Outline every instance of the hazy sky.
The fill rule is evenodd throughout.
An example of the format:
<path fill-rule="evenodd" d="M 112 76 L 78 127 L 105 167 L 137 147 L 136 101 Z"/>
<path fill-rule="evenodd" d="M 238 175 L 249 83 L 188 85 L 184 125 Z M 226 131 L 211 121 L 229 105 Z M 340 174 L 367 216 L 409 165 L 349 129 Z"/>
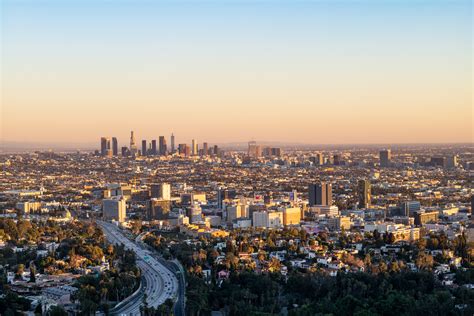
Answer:
<path fill-rule="evenodd" d="M 120 142 L 127 142 L 130 130 L 134 130 L 138 141 L 175 133 L 178 142 L 202 141 L 217 142 L 257 140 L 323 143 L 473 142 L 472 71 L 472 1 L 418 1 L 414 0 L 370 1 L 227 1 L 171 1 L 80 1 L 2 0 L 1 91 L 2 95 L 1 132 L 3 141 L 46 142 L 98 142 L 99 136 L 117 136 Z"/>

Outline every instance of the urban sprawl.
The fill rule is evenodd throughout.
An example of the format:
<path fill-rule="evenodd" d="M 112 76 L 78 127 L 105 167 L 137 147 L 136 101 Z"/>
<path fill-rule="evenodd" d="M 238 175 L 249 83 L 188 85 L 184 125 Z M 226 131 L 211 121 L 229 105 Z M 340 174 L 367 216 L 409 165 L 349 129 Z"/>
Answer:
<path fill-rule="evenodd" d="M 321 146 L 310 147 L 264 145 L 252 140 L 245 149 L 199 143 L 175 143 L 175 136 L 137 143 L 133 131 L 126 146 L 120 146 L 116 137 L 102 137 L 96 151 L 63 152 L 43 151 L 0 155 L 1 174 L 0 189 L 0 314 L 5 315 L 387 315 L 435 314 L 440 315 L 474 315 L 474 199 L 472 191 L 474 172 L 474 153 L 472 145 Z"/>

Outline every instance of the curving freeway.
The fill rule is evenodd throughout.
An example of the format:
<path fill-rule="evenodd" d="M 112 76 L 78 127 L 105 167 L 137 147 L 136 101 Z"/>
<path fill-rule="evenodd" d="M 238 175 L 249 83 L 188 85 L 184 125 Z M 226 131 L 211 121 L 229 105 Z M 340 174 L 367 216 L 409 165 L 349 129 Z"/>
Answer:
<path fill-rule="evenodd" d="M 106 222 L 96 221 L 101 226 L 108 241 L 114 244 L 124 244 L 125 248 L 135 252 L 137 259 L 137 266 L 142 270 L 142 284 L 137 292 L 121 303 L 112 310 L 112 315 L 129 316 L 140 315 L 140 306 L 143 305 L 143 300 L 146 293 L 147 306 L 155 308 L 162 304 L 168 299 L 176 300 L 178 295 L 179 285 L 178 281 L 174 273 L 152 256 L 149 251 L 142 248 L 125 237 L 116 225 Z"/>

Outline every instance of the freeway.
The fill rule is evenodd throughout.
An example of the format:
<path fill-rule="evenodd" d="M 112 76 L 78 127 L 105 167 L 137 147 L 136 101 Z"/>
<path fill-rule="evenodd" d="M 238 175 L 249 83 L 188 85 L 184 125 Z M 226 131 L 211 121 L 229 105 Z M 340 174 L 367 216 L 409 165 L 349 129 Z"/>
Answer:
<path fill-rule="evenodd" d="M 179 284 L 175 274 L 150 254 L 148 250 L 144 249 L 125 237 L 116 225 L 101 221 L 96 222 L 101 226 L 108 241 L 114 244 L 124 244 L 125 248 L 131 250 L 136 254 L 137 260 L 137 266 L 141 269 L 143 278 L 141 289 L 136 293 L 123 302 L 116 308 L 112 310 L 112 315 L 129 316 L 140 315 L 140 307 L 142 304 L 145 293 L 147 297 L 147 306 L 155 308 L 162 304 L 168 299 L 176 300 L 178 294 Z"/>

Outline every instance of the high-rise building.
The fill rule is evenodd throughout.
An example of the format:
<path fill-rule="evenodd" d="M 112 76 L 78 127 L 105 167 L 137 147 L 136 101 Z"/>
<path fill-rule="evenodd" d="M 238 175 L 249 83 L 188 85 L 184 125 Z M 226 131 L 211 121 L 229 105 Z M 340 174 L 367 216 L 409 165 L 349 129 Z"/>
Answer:
<path fill-rule="evenodd" d="M 421 211 L 421 203 L 418 201 L 407 201 L 402 203 L 401 202 L 400 208 L 402 217 L 403 216 L 410 217 L 414 217 L 415 213 Z"/>
<path fill-rule="evenodd" d="M 148 201 L 147 205 L 148 213 L 148 218 L 151 220 L 160 220 L 165 219 L 167 218 L 171 208 L 171 201 L 169 200 L 152 198 Z"/>
<path fill-rule="evenodd" d="M 151 184 L 151 198 L 153 198 L 165 200 L 171 200 L 171 188 L 170 184 L 166 183 L 162 183 L 160 184 Z"/>
<path fill-rule="evenodd" d="M 151 154 L 153 155 L 157 155 L 158 151 L 157 150 L 157 142 L 156 140 L 152 140 L 151 145 Z"/>
<path fill-rule="evenodd" d="M 209 143 L 205 142 L 203 144 L 203 156 L 207 156 L 209 154 L 208 149 L 208 144 Z"/>
<path fill-rule="evenodd" d="M 320 205 L 332 205 L 332 185 L 329 183 L 323 183 L 319 184 L 313 184 L 309 185 L 309 206 Z"/>
<path fill-rule="evenodd" d="M 171 144 L 171 153 L 174 153 L 176 148 L 175 147 L 175 137 L 173 133 L 171 135 L 170 146 Z"/>
<path fill-rule="evenodd" d="M 283 223 L 285 226 L 292 225 L 299 225 L 301 220 L 301 209 L 298 207 L 293 207 L 289 208 L 285 208 L 279 209 L 282 211 L 283 215 Z"/>
<path fill-rule="evenodd" d="M 457 160 L 457 156 L 456 155 L 453 155 L 446 157 L 446 162 L 445 160 L 446 168 L 450 169 L 452 168 L 456 168 L 458 164 Z"/>
<path fill-rule="evenodd" d="M 118 141 L 116 137 L 113 137 L 112 140 L 112 150 L 113 156 L 118 156 Z"/>
<path fill-rule="evenodd" d="M 262 156 L 262 147 L 258 145 L 257 144 L 255 141 L 250 141 L 248 144 L 248 156 L 252 158 L 257 158 Z"/>
<path fill-rule="evenodd" d="M 193 157 L 194 156 L 198 155 L 198 145 L 195 139 L 192 139 L 192 144 L 191 149 Z"/>
<path fill-rule="evenodd" d="M 256 211 L 258 212 L 253 212 L 252 217 L 252 222 L 254 227 L 273 228 L 281 228 L 283 224 L 283 212 L 274 212 L 260 211 Z"/>
<path fill-rule="evenodd" d="M 133 158 L 134 157 L 135 157 L 137 153 L 137 147 L 135 142 L 134 133 L 135 132 L 131 131 L 130 144 L 130 152 Z"/>
<path fill-rule="evenodd" d="M 101 155 L 104 156 L 112 156 L 111 141 L 109 137 L 101 137 Z"/>
<path fill-rule="evenodd" d="M 164 136 L 159 136 L 159 154 L 162 155 L 162 156 L 167 154 L 167 145 L 166 140 Z"/>
<path fill-rule="evenodd" d="M 109 220 L 115 220 L 121 222 L 125 221 L 126 215 L 126 201 L 124 197 L 121 196 L 119 197 L 108 199 L 104 199 L 103 202 L 103 218 Z"/>
<path fill-rule="evenodd" d="M 385 149 L 387 150 L 381 150 L 379 154 L 380 158 L 380 166 L 383 167 L 389 167 L 391 164 L 391 150 L 389 149 Z"/>
<path fill-rule="evenodd" d="M 147 142 L 146 140 L 142 140 L 142 147 L 141 145 L 142 150 L 141 152 L 142 156 L 146 156 L 147 154 Z"/>
<path fill-rule="evenodd" d="M 367 208 L 370 206 L 371 202 L 371 185 L 369 180 L 362 180 L 362 179 L 358 181 L 358 189 L 357 187 L 358 196 L 359 208 Z"/>

